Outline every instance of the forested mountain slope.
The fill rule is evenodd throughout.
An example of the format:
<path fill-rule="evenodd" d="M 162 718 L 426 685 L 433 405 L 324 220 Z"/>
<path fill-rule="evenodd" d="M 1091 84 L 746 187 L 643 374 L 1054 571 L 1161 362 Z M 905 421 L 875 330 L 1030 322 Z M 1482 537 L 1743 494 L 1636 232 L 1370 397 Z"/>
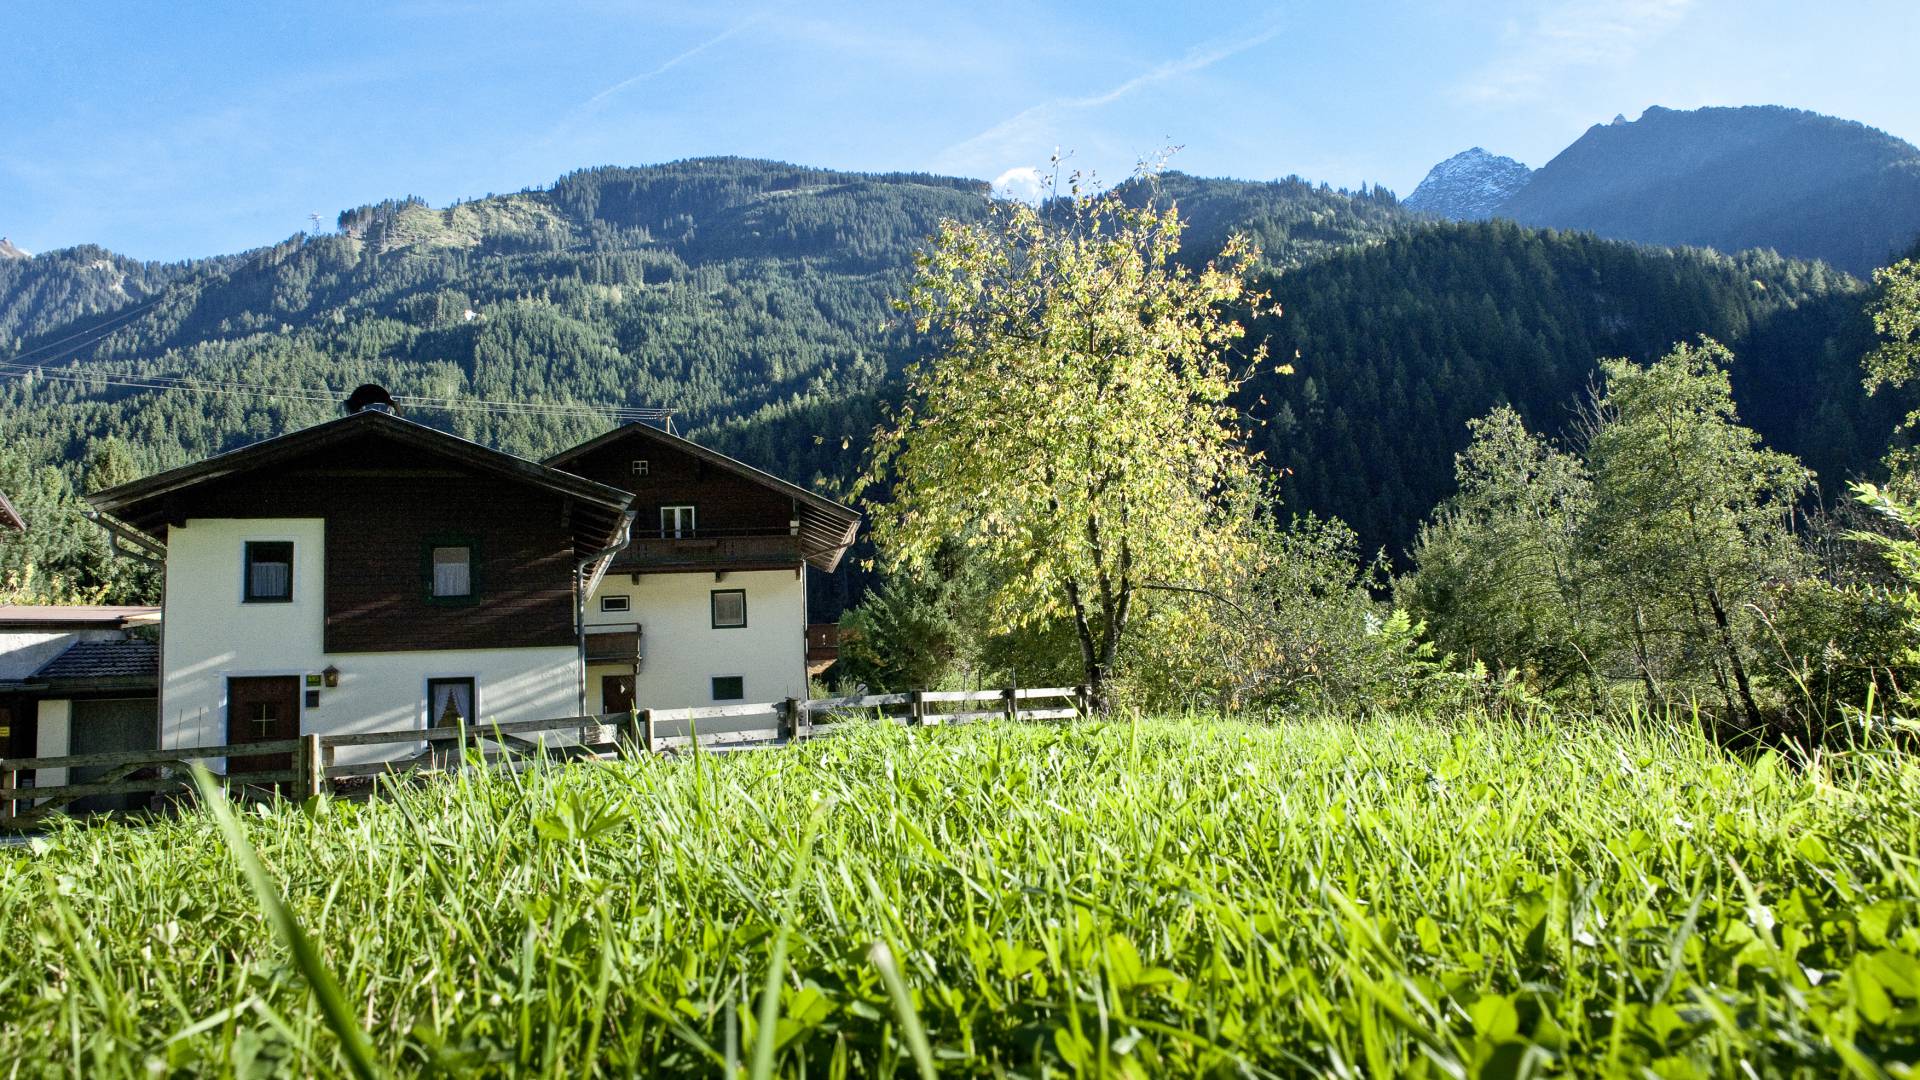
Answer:
<path fill-rule="evenodd" d="M 30 257 L 7 244 L 8 257 L 0 257 L 0 358 L 11 354 L 22 338 L 46 337 L 49 332 L 90 316 L 117 311 L 151 296 L 164 285 L 188 272 L 189 264 L 142 263 L 89 244 Z"/>
<path fill-rule="evenodd" d="M 1275 356 L 1292 360 L 1296 375 L 1263 378 L 1248 388 L 1246 409 L 1265 420 L 1256 438 L 1274 466 L 1288 470 L 1282 486 L 1292 507 L 1340 516 L 1355 527 L 1365 543 L 1400 553 L 1419 520 L 1452 488 L 1453 455 L 1467 444 L 1466 421 L 1509 403 L 1537 430 L 1559 431 L 1602 357 L 1653 358 L 1675 342 L 1706 333 L 1728 344 L 1740 355 L 1734 378 L 1743 414 L 1773 445 L 1802 455 L 1830 492 L 1847 476 L 1872 466 L 1903 408 L 1890 397 L 1867 398 L 1859 387 L 1859 357 L 1872 343 L 1859 281 L 1823 266 L 1761 253 L 1726 256 L 1695 250 L 1665 250 L 1600 240 L 1586 234 L 1545 232 L 1499 222 L 1441 225 L 1359 251 L 1341 254 L 1280 278 L 1272 289 L 1285 314 L 1258 327 Z"/>
<path fill-rule="evenodd" d="M 1606 237 L 1669 245 L 1709 246 L 1726 252 L 1766 247 L 1794 257 L 1823 260 L 1862 276 L 1920 238 L 1920 147 L 1864 125 L 1800 110 L 1768 106 L 1681 111 L 1651 107 L 1636 121 L 1596 125 L 1539 170 L 1493 213 L 1526 224 L 1593 231 Z"/>
<path fill-rule="evenodd" d="M 0 378 L 0 438 L 16 460 L 63 463 L 70 472 L 114 436 L 135 473 L 180 463 L 335 415 L 334 393 L 367 379 L 460 408 L 414 407 L 412 417 L 515 452 L 540 455 L 611 426 L 610 416 L 513 413 L 473 407 L 483 401 L 673 407 L 681 430 L 794 479 L 832 488 L 855 471 L 864 440 L 903 366 L 926 346 L 905 334 L 887 304 L 904 290 L 914 251 L 942 217 L 978 217 L 989 207 L 979 182 L 923 175 L 866 176 L 733 158 L 584 171 L 545 188 L 435 209 L 408 198 L 347 211 L 336 234 L 302 237 L 240 256 L 163 268 L 124 263 L 123 300 L 79 286 L 70 268 L 112 257 L 76 249 L 0 267 L 41 284 L 0 291 L 16 325 L 45 328 L 23 341 L 25 377 Z M 1770 256 L 1671 252 L 1498 224 L 1434 226 L 1403 210 L 1388 191 L 1342 192 L 1296 180 L 1252 184 L 1169 174 L 1128 194 L 1178 200 L 1189 222 L 1184 255 L 1201 262 L 1237 227 L 1259 236 L 1281 317 L 1256 328 L 1299 372 L 1251 386 L 1245 402 L 1292 507 L 1347 517 L 1369 545 L 1400 551 L 1417 520 L 1447 493 L 1467 419 L 1504 400 L 1551 428 L 1602 355 L 1654 356 L 1675 340 L 1710 332 L 1740 349 L 1742 406 L 1767 437 L 1806 456 L 1829 484 L 1876 459 L 1898 405 L 1859 393 L 1860 283 L 1826 268 Z M 139 391 L 99 380 L 106 373 L 177 378 L 209 392 Z"/>
<path fill-rule="evenodd" d="M 108 372 L 166 376 L 218 388 L 338 388 L 376 378 L 402 393 L 454 400 L 558 401 L 671 408 L 682 430 L 872 394 L 899 368 L 914 347 L 895 326 L 887 301 L 903 291 L 913 252 L 944 217 L 975 218 L 988 210 L 983 183 L 936 176 L 847 174 L 743 159 L 705 159 L 645 168 L 603 168 L 572 173 L 551 187 L 433 209 L 416 199 L 395 200 L 342 213 L 339 234 L 296 238 L 241 258 L 170 268 L 171 285 L 146 300 L 162 278 L 127 296 L 126 311 L 141 309 L 101 339 L 34 351 L 99 322 L 95 312 L 115 309 L 93 294 L 45 289 L 4 294 L 23 324 L 47 329 L 25 341 L 26 363 L 63 377 Z M 51 460 L 78 460 L 91 440 L 121 435 L 149 469 L 172 464 L 318 419 L 329 406 L 249 391 L 216 395 L 132 393 L 110 386 L 13 379 L 0 388 L 12 438 Z M 1387 192 L 1353 196 L 1296 180 L 1267 184 L 1205 181 L 1173 174 L 1160 179 L 1161 197 L 1183 199 L 1194 216 L 1192 251 L 1218 246 L 1233 227 L 1257 231 L 1280 266 L 1388 235 L 1407 220 Z M 608 422 L 423 410 L 416 417 L 516 452 L 543 454 Z"/>

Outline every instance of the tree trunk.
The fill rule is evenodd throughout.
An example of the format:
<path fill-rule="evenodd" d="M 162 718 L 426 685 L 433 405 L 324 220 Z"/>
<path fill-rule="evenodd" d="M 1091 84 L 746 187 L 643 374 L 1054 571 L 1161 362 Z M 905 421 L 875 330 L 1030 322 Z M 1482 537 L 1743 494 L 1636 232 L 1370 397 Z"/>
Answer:
<path fill-rule="evenodd" d="M 1102 716 L 1107 710 L 1105 673 L 1077 582 L 1068 579 L 1065 585 L 1073 615 L 1077 641 L 1080 649 L 1083 667 L 1083 683 L 1089 688 L 1090 712 Z"/>
<path fill-rule="evenodd" d="M 1649 710 L 1662 700 L 1652 674 L 1651 661 L 1646 642 L 1643 611 L 1636 604 L 1633 609 L 1632 627 L 1635 646 L 1635 660 L 1648 696 Z"/>
<path fill-rule="evenodd" d="M 1710 587 L 1707 592 L 1709 606 L 1719 632 L 1722 648 L 1729 663 L 1747 720 L 1753 733 L 1758 736 L 1764 725 L 1764 721 L 1753 696 L 1748 675 L 1737 649 L 1731 630 L 1730 619 L 1715 588 Z"/>

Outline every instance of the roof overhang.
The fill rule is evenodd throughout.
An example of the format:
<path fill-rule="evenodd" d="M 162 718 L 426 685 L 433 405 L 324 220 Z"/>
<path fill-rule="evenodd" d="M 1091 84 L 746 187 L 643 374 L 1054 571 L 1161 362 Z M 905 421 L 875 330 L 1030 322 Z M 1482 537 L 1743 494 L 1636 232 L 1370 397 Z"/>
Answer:
<path fill-rule="evenodd" d="M 23 533 L 26 529 L 26 522 L 8 498 L 4 491 L 0 491 L 0 528 L 10 529 Z"/>
<path fill-rule="evenodd" d="M 123 629 L 136 626 L 159 624 L 161 608 L 144 606 L 81 605 L 0 605 L 0 630 L 34 630 L 61 631 L 85 629 Z"/>
<path fill-rule="evenodd" d="M 475 473 L 545 490 L 570 501 L 575 553 L 583 556 L 604 549 L 620 535 L 632 496 L 625 491 L 522 458 L 380 411 L 363 411 L 236 449 L 199 462 L 88 495 L 93 508 L 159 543 L 169 524 L 177 524 L 175 504 L 178 497 L 195 489 L 279 465 L 287 465 L 308 454 L 352 440 L 369 437 L 384 438 L 446 460 Z"/>

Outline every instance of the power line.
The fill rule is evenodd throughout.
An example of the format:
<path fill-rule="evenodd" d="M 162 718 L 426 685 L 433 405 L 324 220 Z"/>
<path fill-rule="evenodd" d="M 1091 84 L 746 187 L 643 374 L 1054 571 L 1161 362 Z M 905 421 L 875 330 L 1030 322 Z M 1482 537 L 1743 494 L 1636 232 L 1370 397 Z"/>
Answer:
<path fill-rule="evenodd" d="M 96 333 L 95 342 L 108 336 L 106 329 L 152 309 L 189 284 L 188 280 L 179 280 L 166 284 L 151 298 L 92 327 L 18 353 L 4 361 L 0 361 L 0 367 L 16 366 L 23 358 L 47 351 L 70 341 Z M 247 262 L 228 270 L 215 272 L 226 282 L 231 282 L 234 274 L 249 268 Z M 266 258 L 276 250 L 276 246 L 269 246 L 261 249 L 251 263 L 265 264 Z M 211 283 L 205 279 L 193 283 L 197 287 Z M 89 342 L 75 348 L 85 348 Z"/>
<path fill-rule="evenodd" d="M 69 350 L 74 353 L 105 338 L 114 328 L 159 305 L 187 282 L 173 282 L 150 299 L 89 328 L 18 353 L 0 363 L 0 378 L 37 378 L 73 384 L 99 384 L 133 389 L 172 390 L 230 396 L 260 395 L 294 401 L 331 403 L 343 400 L 345 395 L 325 387 L 283 387 L 235 382 L 220 384 L 196 383 L 179 376 L 87 372 L 71 369 L 65 372 L 49 372 L 43 367 L 54 358 L 44 358 L 33 366 L 22 361 L 92 334 L 94 338 Z M 480 399 L 433 398 L 422 395 L 394 395 L 395 403 L 406 407 L 444 411 L 490 412 L 500 415 L 605 415 L 622 422 L 660 422 L 671 426 L 672 410 L 663 408 L 552 402 L 526 402 Z M 263 264 L 276 248 L 263 248 L 254 261 Z M 229 282 L 246 264 L 218 273 Z"/>

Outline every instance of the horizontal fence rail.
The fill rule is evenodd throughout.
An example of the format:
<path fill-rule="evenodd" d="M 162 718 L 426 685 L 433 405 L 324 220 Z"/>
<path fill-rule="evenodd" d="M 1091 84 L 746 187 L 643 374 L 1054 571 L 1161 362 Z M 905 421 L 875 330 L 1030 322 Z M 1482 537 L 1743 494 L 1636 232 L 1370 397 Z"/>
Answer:
<path fill-rule="evenodd" d="M 918 691 L 761 703 L 658 709 L 502 723 L 481 723 L 387 731 L 304 735 L 298 738 L 221 745 L 22 758 L 0 758 L 0 828 L 29 826 L 84 799 L 98 796 L 186 794 L 191 787 L 189 765 L 223 762 L 226 782 L 248 796 L 276 794 L 307 798 L 331 789 L 333 782 L 412 774 L 430 775 L 472 766 L 523 768 L 536 761 L 689 750 L 729 751 L 773 747 L 831 734 L 838 725 L 864 716 L 909 726 L 932 726 L 992 720 L 1049 720 L 1074 718 L 1088 711 L 1086 687 L 953 691 Z M 342 748 L 400 747 L 414 750 L 395 759 L 337 765 L 335 752 Z M 45 786 L 27 782 L 42 770 L 105 769 L 101 776 Z M 234 766 L 259 757 L 291 761 L 291 766 L 253 770 Z"/>

